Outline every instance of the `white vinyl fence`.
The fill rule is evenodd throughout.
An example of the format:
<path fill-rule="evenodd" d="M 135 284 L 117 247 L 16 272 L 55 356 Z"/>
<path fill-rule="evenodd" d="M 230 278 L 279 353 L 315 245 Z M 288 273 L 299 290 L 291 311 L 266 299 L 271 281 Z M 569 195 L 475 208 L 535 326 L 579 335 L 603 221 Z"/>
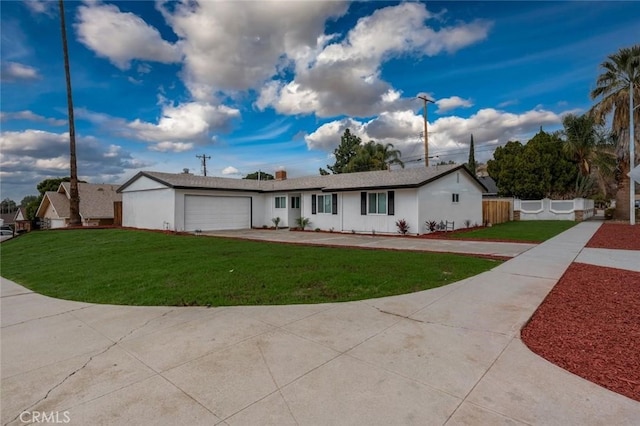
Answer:
<path fill-rule="evenodd" d="M 547 198 L 540 200 L 526 200 L 514 199 L 514 220 L 562 220 L 583 221 L 593 216 L 595 212 L 594 201 L 589 199 L 579 198 L 568 200 L 553 200 Z"/>

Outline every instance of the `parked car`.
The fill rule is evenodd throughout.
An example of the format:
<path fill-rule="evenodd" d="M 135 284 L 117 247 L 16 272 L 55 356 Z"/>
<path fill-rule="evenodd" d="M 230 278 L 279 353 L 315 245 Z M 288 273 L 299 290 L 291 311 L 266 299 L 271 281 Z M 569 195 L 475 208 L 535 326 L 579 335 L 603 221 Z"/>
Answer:
<path fill-rule="evenodd" d="M 4 229 L 0 229 L 0 242 L 10 239 L 14 237 L 14 235 L 13 231 L 9 229 L 10 230 Z"/>

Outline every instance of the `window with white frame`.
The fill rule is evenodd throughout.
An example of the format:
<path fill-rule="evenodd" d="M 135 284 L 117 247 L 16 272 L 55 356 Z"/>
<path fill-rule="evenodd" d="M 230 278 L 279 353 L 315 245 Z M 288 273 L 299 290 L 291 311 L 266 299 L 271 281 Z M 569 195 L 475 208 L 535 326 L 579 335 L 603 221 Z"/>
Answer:
<path fill-rule="evenodd" d="M 278 196 L 276 197 L 275 198 L 275 208 L 286 208 L 286 201 L 287 197 L 285 196 Z"/>
<path fill-rule="evenodd" d="M 457 193 L 452 193 L 452 203 L 458 203 L 459 201 L 459 194 Z"/>
<path fill-rule="evenodd" d="M 327 213 L 331 214 L 332 212 L 332 197 L 329 193 L 329 195 L 318 195 L 317 198 L 317 209 L 318 213 Z"/>
<path fill-rule="evenodd" d="M 387 214 L 387 196 L 386 192 L 380 192 L 378 193 L 368 193 L 368 214 Z"/>
<path fill-rule="evenodd" d="M 300 197 L 298 196 L 292 196 L 291 199 L 291 208 L 294 209 L 299 209 L 300 207 Z"/>

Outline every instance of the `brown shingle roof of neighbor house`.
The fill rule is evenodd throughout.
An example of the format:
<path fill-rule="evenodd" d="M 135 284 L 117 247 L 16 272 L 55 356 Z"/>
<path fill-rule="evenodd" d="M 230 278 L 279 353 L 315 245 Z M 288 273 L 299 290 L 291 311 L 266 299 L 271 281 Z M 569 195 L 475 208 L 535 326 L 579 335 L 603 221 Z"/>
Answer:
<path fill-rule="evenodd" d="M 120 185 L 102 184 L 78 183 L 78 189 L 80 200 L 80 214 L 84 220 L 90 219 L 113 218 L 114 212 L 114 201 L 122 201 L 122 195 L 116 191 Z M 63 182 L 61 185 L 66 193 L 70 194 L 70 182 Z M 64 196 L 67 200 L 67 209 L 68 207 L 68 197 Z"/>
<path fill-rule="evenodd" d="M 4 213 L 0 214 L 0 219 L 4 220 L 3 221 L 3 224 L 6 225 L 14 224 L 15 222 L 15 212 L 11 213 Z"/>
<path fill-rule="evenodd" d="M 70 215 L 69 205 L 69 201 L 65 194 L 60 193 L 52 191 L 48 191 L 45 193 L 45 197 L 48 198 L 49 202 L 53 207 L 60 218 L 68 218 Z M 40 208 L 37 213 L 41 213 L 43 214 L 46 212 L 39 212 Z"/>
<path fill-rule="evenodd" d="M 377 188 L 407 188 L 421 186 L 442 176 L 460 170 L 465 172 L 476 181 L 483 191 L 487 190 L 482 183 L 463 166 L 459 165 L 445 165 L 447 166 L 419 167 L 389 171 L 380 171 L 364 172 L 319 176 L 311 176 L 281 180 L 271 180 L 265 181 L 197 176 L 189 174 L 176 174 L 156 172 L 141 172 L 122 185 L 118 190 L 119 193 L 142 175 L 169 187 L 181 189 L 187 188 L 266 192 L 292 191 L 299 190 L 320 190 L 326 192 L 335 192 Z"/>

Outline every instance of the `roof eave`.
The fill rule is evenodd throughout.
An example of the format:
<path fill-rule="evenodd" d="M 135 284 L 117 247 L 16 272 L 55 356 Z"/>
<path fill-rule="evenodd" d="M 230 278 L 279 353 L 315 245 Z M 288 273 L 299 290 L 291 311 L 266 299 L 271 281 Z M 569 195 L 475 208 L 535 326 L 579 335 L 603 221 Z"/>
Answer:
<path fill-rule="evenodd" d="M 148 172 L 141 171 L 117 188 L 116 193 L 120 193 L 138 179 L 143 176 L 148 178 L 159 183 L 168 187 L 172 188 L 175 187 L 168 182 L 161 179 L 147 173 Z"/>

